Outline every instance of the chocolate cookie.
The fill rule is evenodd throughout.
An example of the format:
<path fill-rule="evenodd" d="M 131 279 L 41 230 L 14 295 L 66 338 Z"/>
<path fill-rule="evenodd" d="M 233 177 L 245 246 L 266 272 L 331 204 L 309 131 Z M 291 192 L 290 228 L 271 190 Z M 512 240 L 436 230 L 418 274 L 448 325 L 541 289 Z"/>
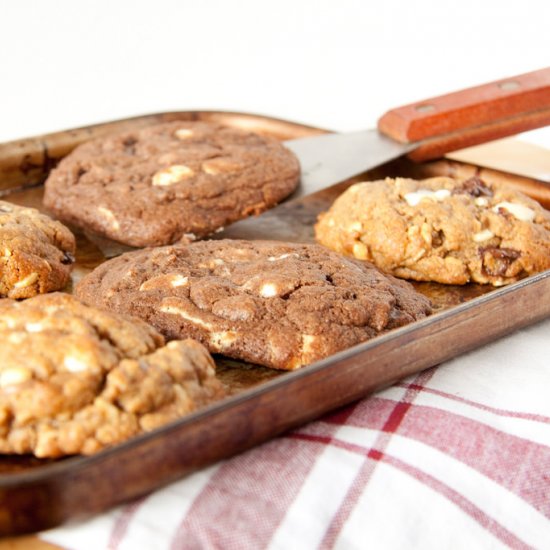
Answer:
<path fill-rule="evenodd" d="M 76 290 L 78 296 L 85 302 L 115 311 L 128 313 L 147 320 L 169 338 L 192 337 L 204 343 L 210 351 L 274 368 L 293 370 L 394 328 L 424 317 L 430 312 L 429 301 L 406 283 L 385 275 L 369 264 L 347 259 L 318 245 L 258 241 L 220 240 L 150 249 L 128 253 L 104 263 L 81 281 Z"/>
<path fill-rule="evenodd" d="M 188 242 L 211 233 L 239 219 L 264 211 L 290 194 L 298 185 L 300 169 L 296 156 L 274 139 L 212 123 L 198 122 L 172 122 L 85 143 L 64 159 L 46 181 L 44 204 L 61 219 L 119 242 L 138 247 L 173 243 L 183 238 Z"/>
<path fill-rule="evenodd" d="M 67 294 L 56 293 L 19 302 L 6 299 L 0 301 L 0 453 L 34 454 L 38 457 L 57 457 L 65 455 L 94 453 L 104 448 L 167 423 L 223 395 L 222 387 L 215 377 L 213 360 L 204 347 L 191 340 L 172 342 L 165 346 L 163 336 L 142 321 L 100 311 L 86 306 Z"/>
<path fill-rule="evenodd" d="M 475 177 L 462 182 L 442 176 L 421 181 L 400 178 L 354 184 L 336 200 L 328 212 L 321 215 L 315 229 L 317 241 L 339 252 L 372 262 L 382 269 L 399 277 L 423 281 L 434 281 L 447 284 L 488 283 L 498 286 L 510 283 L 528 275 L 550 268 L 550 213 L 530 198 L 507 187 L 491 185 Z"/>
<path fill-rule="evenodd" d="M 65 226 L 32 208 L 22 207 L 0 200 L 0 298 L 6 296 L 16 299 L 26 298 L 39 294 L 61 289 L 68 283 L 75 253 L 75 238 Z"/>

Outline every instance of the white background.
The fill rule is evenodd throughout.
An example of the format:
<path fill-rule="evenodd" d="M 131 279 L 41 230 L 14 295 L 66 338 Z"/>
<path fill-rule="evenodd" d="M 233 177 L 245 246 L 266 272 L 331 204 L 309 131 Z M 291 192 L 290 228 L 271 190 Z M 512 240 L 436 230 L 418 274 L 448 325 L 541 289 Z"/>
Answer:
<path fill-rule="evenodd" d="M 379 116 L 392 107 L 469 86 L 550 66 L 550 1 L 465 0 L 457 1 L 280 0 L 265 3 L 259 0 L 158 0 L 152 1 L 0 0 L 0 141 L 149 112 L 182 109 L 221 109 L 262 113 L 338 130 L 358 129 L 373 126 Z"/>

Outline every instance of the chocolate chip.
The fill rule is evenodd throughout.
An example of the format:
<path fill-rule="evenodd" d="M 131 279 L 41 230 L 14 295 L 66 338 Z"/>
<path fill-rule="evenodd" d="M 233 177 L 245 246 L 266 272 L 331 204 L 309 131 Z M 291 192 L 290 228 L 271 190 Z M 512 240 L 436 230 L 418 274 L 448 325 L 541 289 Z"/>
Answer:
<path fill-rule="evenodd" d="M 67 265 L 73 264 L 75 261 L 75 257 L 71 254 L 68 252 L 64 251 L 63 253 L 64 255 L 63 259 L 61 261 L 62 264 Z"/>
<path fill-rule="evenodd" d="M 137 143 L 137 139 L 133 137 L 128 137 L 123 141 L 124 151 L 126 154 L 130 155 L 134 155 L 135 153 L 135 146 Z"/>
<path fill-rule="evenodd" d="M 443 231 L 441 230 L 437 230 L 439 231 L 432 231 L 432 246 L 435 247 L 439 247 L 444 243 L 445 239 L 445 235 Z"/>
<path fill-rule="evenodd" d="M 465 193 L 475 197 L 485 196 L 489 197 L 493 196 L 493 192 L 481 178 L 475 176 L 463 182 L 461 187 L 454 192 L 459 193 Z"/>
<path fill-rule="evenodd" d="M 505 218 L 509 220 L 514 220 L 515 218 L 513 214 L 510 211 L 503 207 L 498 207 L 496 210 L 497 213 Z"/>
<path fill-rule="evenodd" d="M 77 171 L 76 174 L 76 179 L 78 180 L 84 175 L 88 172 L 87 171 L 84 167 L 80 166 L 79 166 Z"/>
<path fill-rule="evenodd" d="M 521 256 L 521 252 L 517 250 L 506 248 L 486 247 L 479 249 L 483 264 L 483 270 L 486 275 L 493 276 L 504 276 L 511 264 Z"/>

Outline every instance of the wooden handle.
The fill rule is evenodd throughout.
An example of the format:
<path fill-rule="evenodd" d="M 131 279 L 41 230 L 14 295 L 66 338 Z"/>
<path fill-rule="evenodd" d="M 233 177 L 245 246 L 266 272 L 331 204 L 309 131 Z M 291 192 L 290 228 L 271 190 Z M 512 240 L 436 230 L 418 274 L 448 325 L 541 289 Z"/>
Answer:
<path fill-rule="evenodd" d="M 550 124 L 550 67 L 541 70 L 501 80 L 394 109 L 382 116 L 378 122 L 378 127 L 381 132 L 402 143 L 419 142 L 419 146 L 408 156 L 417 161 L 436 159 L 451 151 L 479 144 Z"/>

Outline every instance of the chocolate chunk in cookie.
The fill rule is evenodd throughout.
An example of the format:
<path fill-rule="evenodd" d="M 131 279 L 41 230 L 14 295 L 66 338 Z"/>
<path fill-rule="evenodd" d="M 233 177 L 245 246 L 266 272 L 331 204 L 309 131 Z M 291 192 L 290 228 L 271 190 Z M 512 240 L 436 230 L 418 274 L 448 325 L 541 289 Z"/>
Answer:
<path fill-rule="evenodd" d="M 0 300 L 0 453 L 34 454 L 38 457 L 54 457 L 77 454 L 89 454 L 165 424 L 224 395 L 221 384 L 215 377 L 213 360 L 203 346 L 193 340 L 175 341 L 164 346 L 164 338 L 154 329 L 142 321 L 100 311 L 82 304 L 70 295 L 56 293 L 20 302 Z"/>
<path fill-rule="evenodd" d="M 493 196 L 493 192 L 481 178 L 474 176 L 464 181 L 459 185 L 455 187 L 452 191 L 453 194 L 462 193 L 466 193 L 474 197 L 482 197 L 484 196 L 489 197 Z"/>
<path fill-rule="evenodd" d="M 61 219 L 119 242 L 138 247 L 173 243 L 181 239 L 188 241 L 205 236 L 239 219 L 261 212 L 277 203 L 290 194 L 298 185 L 300 169 L 296 157 L 275 139 L 212 123 L 183 121 L 168 123 L 92 141 L 80 146 L 61 162 L 47 179 L 44 203 Z"/>
<path fill-rule="evenodd" d="M 510 283 L 528 275 L 550 268 L 550 213 L 530 198 L 508 187 L 492 185 L 475 176 L 463 182 L 441 176 L 421 181 L 401 178 L 361 183 L 352 186 L 337 199 L 328 212 L 321 215 L 315 229 L 317 241 L 339 252 L 373 262 L 383 270 L 403 278 L 452 284 L 464 284 L 469 282 L 488 283 L 498 286 Z"/>
<path fill-rule="evenodd" d="M 430 311 L 429 301 L 406 283 L 385 275 L 369 264 L 347 259 L 318 245 L 257 241 L 219 240 L 171 246 L 128 253 L 104 263 L 81 281 L 76 290 L 78 296 L 86 302 L 110 310 L 127 313 L 145 319 L 169 338 L 192 337 L 202 342 L 210 351 L 274 368 L 293 370 L 427 315 Z"/>
<path fill-rule="evenodd" d="M 32 208 L 23 207 L 0 200 L 0 297 L 7 297 L 17 299 L 26 298 L 56 290 L 62 289 L 69 282 L 75 251 L 75 237 L 65 226 Z"/>

